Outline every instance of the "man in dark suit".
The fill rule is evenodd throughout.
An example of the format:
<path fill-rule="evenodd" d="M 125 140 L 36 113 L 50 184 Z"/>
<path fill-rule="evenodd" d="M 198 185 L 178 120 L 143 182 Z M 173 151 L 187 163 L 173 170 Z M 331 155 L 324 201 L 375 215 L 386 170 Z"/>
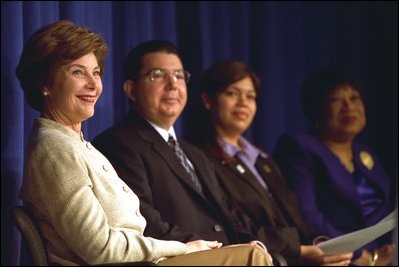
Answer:
<path fill-rule="evenodd" d="M 131 109 L 123 121 L 96 137 L 93 143 L 111 162 L 120 176 L 141 199 L 141 211 L 148 223 L 146 228 L 145 235 L 163 239 L 178 240 L 184 242 L 201 238 L 218 241 L 225 244 L 252 241 L 252 237 L 246 233 L 244 229 L 240 228 L 240 222 L 225 207 L 223 196 L 216 181 L 214 169 L 203 152 L 186 142 L 177 139 L 173 126 L 187 103 L 187 92 L 186 83 L 191 75 L 184 70 L 176 48 L 173 44 L 163 40 L 154 40 L 137 45 L 127 57 L 124 64 L 124 90 L 131 103 Z"/>

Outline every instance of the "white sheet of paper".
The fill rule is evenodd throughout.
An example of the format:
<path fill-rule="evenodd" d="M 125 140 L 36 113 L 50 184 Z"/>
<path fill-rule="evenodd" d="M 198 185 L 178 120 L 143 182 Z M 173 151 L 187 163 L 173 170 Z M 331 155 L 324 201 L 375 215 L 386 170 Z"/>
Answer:
<path fill-rule="evenodd" d="M 379 237 L 384 234 L 393 229 L 397 226 L 397 210 L 395 210 L 375 225 L 356 231 L 334 238 L 318 244 L 318 246 L 322 249 L 324 253 L 328 254 L 337 253 L 351 252 L 365 245 Z"/>

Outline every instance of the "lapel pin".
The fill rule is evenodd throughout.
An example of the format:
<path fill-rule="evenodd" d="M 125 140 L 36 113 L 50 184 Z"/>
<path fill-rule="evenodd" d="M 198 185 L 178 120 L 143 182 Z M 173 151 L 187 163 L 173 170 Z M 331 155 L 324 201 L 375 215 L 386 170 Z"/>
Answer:
<path fill-rule="evenodd" d="M 263 168 L 266 173 L 271 173 L 272 172 L 271 168 L 268 164 L 264 164 Z"/>
<path fill-rule="evenodd" d="M 243 166 L 239 164 L 238 165 L 237 163 L 236 168 L 241 174 L 245 173 L 245 170 Z"/>

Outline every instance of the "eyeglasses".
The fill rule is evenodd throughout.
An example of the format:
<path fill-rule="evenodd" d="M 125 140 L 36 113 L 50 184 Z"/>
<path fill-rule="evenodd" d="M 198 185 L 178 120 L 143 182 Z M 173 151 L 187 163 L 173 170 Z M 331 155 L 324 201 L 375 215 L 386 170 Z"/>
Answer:
<path fill-rule="evenodd" d="M 170 71 L 165 69 L 159 68 L 155 68 L 150 70 L 143 76 L 148 76 L 150 81 L 156 83 L 162 83 L 167 82 L 169 76 L 171 78 L 170 73 L 172 73 L 173 80 L 174 82 L 183 83 L 183 82 L 188 83 L 189 79 L 190 79 L 191 75 L 188 71 L 184 70 L 176 70 Z"/>

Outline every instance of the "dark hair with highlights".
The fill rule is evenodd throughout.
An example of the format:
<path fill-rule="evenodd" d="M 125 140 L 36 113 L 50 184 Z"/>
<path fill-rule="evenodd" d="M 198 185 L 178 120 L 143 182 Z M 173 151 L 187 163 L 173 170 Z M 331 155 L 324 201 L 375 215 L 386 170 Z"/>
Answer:
<path fill-rule="evenodd" d="M 259 94 L 260 88 L 260 79 L 251 68 L 247 66 L 244 62 L 237 60 L 224 60 L 216 63 L 208 69 L 202 74 L 199 82 L 200 92 L 208 97 L 212 101 L 213 101 L 232 84 L 248 77 L 252 80 L 256 93 Z M 212 150 L 219 159 L 228 161 L 232 159 L 224 153 L 217 143 L 217 135 L 214 128 L 210 111 L 206 110 L 204 106 L 200 106 L 195 114 L 195 125 L 192 125 L 188 135 L 189 140 L 198 146 L 207 149 Z"/>
<path fill-rule="evenodd" d="M 260 87 L 260 80 L 258 76 L 243 62 L 238 60 L 224 60 L 216 63 L 211 67 L 205 71 L 201 77 L 199 86 L 201 91 L 207 94 L 210 99 L 214 99 L 216 95 L 220 93 L 226 89 L 230 85 L 245 78 L 246 77 L 250 77 L 254 85 L 256 92 L 259 93 Z"/>
<path fill-rule="evenodd" d="M 16 74 L 24 91 L 28 104 L 37 110 L 42 112 L 43 106 L 43 86 L 47 85 L 52 83 L 56 72 L 61 67 L 89 53 L 94 53 L 100 67 L 101 75 L 103 75 L 104 67 L 104 61 L 107 51 L 107 47 L 101 35 L 92 32 L 87 28 L 83 26 L 78 26 L 67 20 L 62 20 L 43 27 L 36 31 L 26 42 L 18 65 L 16 69 Z"/>

